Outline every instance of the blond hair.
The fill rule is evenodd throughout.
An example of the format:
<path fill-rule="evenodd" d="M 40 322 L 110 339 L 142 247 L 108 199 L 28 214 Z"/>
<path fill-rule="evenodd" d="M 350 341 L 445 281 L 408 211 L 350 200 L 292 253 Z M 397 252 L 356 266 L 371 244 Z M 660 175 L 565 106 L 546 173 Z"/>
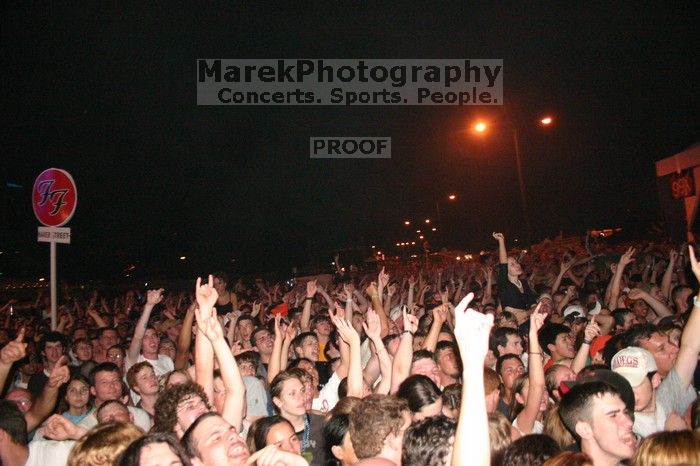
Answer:
<path fill-rule="evenodd" d="M 138 427 L 131 423 L 109 423 L 99 425 L 92 429 L 75 444 L 68 457 L 67 466 L 109 466 L 113 464 L 118 456 L 134 441 L 144 435 L 144 432 Z"/>
<path fill-rule="evenodd" d="M 491 464 L 500 464 L 504 453 L 506 449 L 512 442 L 511 425 L 507 418 L 500 412 L 496 411 L 496 412 L 488 414 L 489 437 L 490 441 L 491 457 Z"/>
<path fill-rule="evenodd" d="M 682 431 L 663 431 L 657 432 L 645 438 L 639 445 L 630 463 L 633 466 L 650 466 L 662 464 L 666 466 L 673 466 L 696 465 L 700 464 L 700 434 L 696 431 L 684 430 Z"/>
<path fill-rule="evenodd" d="M 548 435 L 553 438 L 558 445 L 563 449 L 575 443 L 575 440 L 573 436 L 565 426 L 559 414 L 559 405 L 555 405 L 546 411 L 544 418 L 544 423 L 543 433 Z"/>

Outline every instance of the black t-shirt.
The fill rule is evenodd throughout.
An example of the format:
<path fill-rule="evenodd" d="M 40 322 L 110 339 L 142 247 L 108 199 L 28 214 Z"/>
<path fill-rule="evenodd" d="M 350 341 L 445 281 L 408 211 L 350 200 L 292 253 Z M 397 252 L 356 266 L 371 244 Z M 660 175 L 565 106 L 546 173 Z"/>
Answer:
<path fill-rule="evenodd" d="M 523 292 L 514 284 L 508 278 L 508 264 L 498 264 L 498 292 L 502 307 L 504 308 L 509 306 L 514 308 L 527 310 L 530 306 L 536 302 L 536 297 L 525 280 L 521 280 L 523 288 Z"/>
<path fill-rule="evenodd" d="M 304 431 L 296 432 L 296 434 L 302 446 L 302 454 L 307 460 L 311 466 L 326 466 L 325 447 L 325 438 L 323 434 L 324 417 L 316 414 L 307 414 L 309 421 L 310 428 L 309 431 L 309 443 L 308 448 L 304 449 Z"/>

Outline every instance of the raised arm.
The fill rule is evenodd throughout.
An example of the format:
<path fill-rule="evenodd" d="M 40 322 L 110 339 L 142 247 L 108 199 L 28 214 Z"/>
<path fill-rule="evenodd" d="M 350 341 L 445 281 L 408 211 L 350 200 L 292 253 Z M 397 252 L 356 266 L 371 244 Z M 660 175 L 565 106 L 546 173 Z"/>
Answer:
<path fill-rule="evenodd" d="M 384 336 L 388 335 L 389 327 L 388 316 L 384 312 L 383 307 L 380 300 L 376 282 L 371 282 L 366 289 L 366 293 L 368 294 L 370 298 L 372 303 L 372 307 L 376 312 L 380 320 L 381 328 L 381 335 Z"/>
<path fill-rule="evenodd" d="M 392 361 L 384 344 L 381 337 L 381 326 L 379 317 L 376 312 L 370 309 L 366 315 L 366 322 L 363 322 L 363 327 L 367 336 L 370 340 L 374 347 L 374 352 L 379 364 L 380 373 L 382 378 L 378 385 L 374 388 L 374 393 L 381 394 L 388 394 L 391 388 L 392 366 Z"/>
<path fill-rule="evenodd" d="M 542 351 L 538 341 L 538 332 L 544 323 L 547 314 L 539 313 L 539 304 L 530 317 L 529 346 L 528 373 L 529 387 L 526 403 L 522 411 L 518 414 L 517 419 L 518 427 L 522 433 L 527 434 L 532 433 L 535 421 L 539 413 L 539 408 L 541 404 L 545 389 L 545 382 L 543 364 Z"/>
<path fill-rule="evenodd" d="M 446 321 L 449 313 L 447 304 L 443 304 L 432 309 L 433 320 L 428 334 L 424 341 L 423 348 L 434 353 L 438 342 L 439 334 L 443 325 Z"/>
<path fill-rule="evenodd" d="M 664 296 L 671 302 L 671 287 L 674 267 L 678 258 L 678 253 L 672 248 L 669 253 L 669 262 L 667 267 L 662 278 L 661 285 L 661 291 Z"/>
<path fill-rule="evenodd" d="M 462 391 L 461 406 L 455 435 L 451 466 L 459 466 L 464 464 L 464 459 L 469 457 L 469 464 L 477 466 L 488 466 L 490 462 L 490 444 L 488 423 L 486 409 L 483 376 L 484 362 L 488 348 L 488 342 L 491 328 L 493 324 L 493 315 L 485 315 L 466 308 L 473 298 L 473 293 L 469 293 L 457 306 L 455 310 L 455 336 L 459 347 L 462 362 L 464 383 Z"/>
<path fill-rule="evenodd" d="M 275 332 L 272 352 L 268 366 L 267 375 L 268 376 L 268 385 L 281 370 L 281 364 L 283 344 L 285 337 L 285 332 L 282 331 L 280 323 L 281 319 L 281 314 L 276 314 L 274 318 L 274 332 Z"/>
<path fill-rule="evenodd" d="M 363 392 L 361 360 L 360 338 L 357 332 L 348 321 L 341 317 L 331 314 L 331 318 L 342 340 L 349 345 L 350 352 L 349 357 L 349 363 L 347 379 L 347 396 L 352 396 L 362 398 Z"/>
<path fill-rule="evenodd" d="M 174 366 L 176 370 L 185 369 L 187 365 L 191 345 L 192 333 L 192 326 L 194 321 L 195 309 L 197 304 L 195 300 L 188 308 L 182 323 L 182 328 L 178 337 Z"/>
<path fill-rule="evenodd" d="M 679 353 L 674 367 L 685 387 L 688 387 L 692 382 L 700 351 L 700 306 L 697 305 L 700 300 L 700 293 L 694 299 L 694 305 L 681 337 L 681 341 Z M 700 265 L 697 260 L 692 246 L 689 246 L 689 256 L 692 270 L 699 283 L 700 281 Z"/>
<path fill-rule="evenodd" d="M 27 422 L 27 431 L 29 432 L 35 429 L 45 419 L 53 412 L 57 402 L 60 387 L 70 379 L 70 371 L 66 365 L 67 359 L 64 355 L 55 365 L 42 391 L 33 404 L 29 411 L 24 415 Z"/>
<path fill-rule="evenodd" d="M 617 302 L 620 292 L 620 286 L 621 280 L 625 267 L 635 260 L 633 258 L 635 251 L 634 247 L 630 247 L 620 258 L 614 274 L 612 280 L 611 290 L 609 300 L 607 304 L 607 307 L 612 310 L 617 309 Z"/>
<path fill-rule="evenodd" d="M 498 243 L 499 263 L 502 264 L 507 264 L 507 253 L 504 236 L 502 233 L 498 233 L 494 232 L 493 235 L 494 239 L 496 239 Z"/>
<path fill-rule="evenodd" d="M 220 413 L 223 418 L 236 428 L 241 428 L 244 415 L 245 401 L 245 386 L 239 371 L 238 366 L 226 341 L 214 307 L 219 296 L 213 285 L 213 276 L 209 274 L 209 283 L 201 286 L 201 279 L 197 278 L 197 289 L 196 294 L 198 306 L 197 317 L 198 333 L 204 334 L 211 344 L 218 362 L 221 375 L 226 392 L 223 408 L 223 412 Z"/>
<path fill-rule="evenodd" d="M 23 326 L 19 331 L 15 339 L 7 343 L 0 351 L 0 393 L 2 392 L 8 375 L 14 362 L 21 360 L 26 356 L 26 350 L 27 344 L 24 342 L 25 330 Z"/>
<path fill-rule="evenodd" d="M 300 325 L 301 327 L 301 331 L 304 332 L 309 331 L 310 327 L 310 320 L 311 308 L 312 302 L 317 291 L 317 282 L 315 279 L 307 282 L 306 287 L 307 290 L 302 312 Z"/>
<path fill-rule="evenodd" d="M 584 330 L 584 339 L 571 364 L 571 370 L 577 374 L 585 367 L 590 350 L 590 345 L 593 339 L 601 334 L 600 328 L 594 319 L 591 319 Z"/>
<path fill-rule="evenodd" d="M 102 318 L 97 310 L 93 308 L 88 308 L 87 313 L 94 321 L 98 328 L 103 328 L 108 326 L 105 320 L 103 319 Z"/>
<path fill-rule="evenodd" d="M 672 311 L 667 306 L 647 292 L 639 288 L 631 289 L 628 294 L 629 298 L 633 300 L 641 299 L 644 300 L 659 318 L 672 315 Z"/>
<path fill-rule="evenodd" d="M 161 302 L 163 298 L 163 288 L 156 290 L 148 290 L 147 295 L 147 300 L 142 313 L 136 325 L 130 346 L 127 352 L 127 360 L 131 366 L 136 363 L 141 349 L 143 337 L 152 311 L 155 305 Z"/>
<path fill-rule="evenodd" d="M 569 261 L 565 262 L 562 257 L 560 264 L 560 270 L 551 288 L 551 293 L 553 294 L 557 292 L 563 278 L 567 271 L 569 271 L 573 265 L 575 261 L 575 257 L 572 257 Z"/>
<path fill-rule="evenodd" d="M 410 314 L 405 310 L 402 310 L 403 320 L 403 331 L 400 336 L 400 342 L 392 364 L 392 381 L 390 394 L 394 394 L 398 390 L 399 386 L 409 375 L 412 362 L 413 348 L 413 338 L 418 326 L 418 319 L 414 316 Z"/>
<path fill-rule="evenodd" d="M 414 299 L 414 294 L 416 282 L 415 278 L 412 274 L 408 279 L 408 286 L 407 305 L 408 309 L 413 309 Z"/>

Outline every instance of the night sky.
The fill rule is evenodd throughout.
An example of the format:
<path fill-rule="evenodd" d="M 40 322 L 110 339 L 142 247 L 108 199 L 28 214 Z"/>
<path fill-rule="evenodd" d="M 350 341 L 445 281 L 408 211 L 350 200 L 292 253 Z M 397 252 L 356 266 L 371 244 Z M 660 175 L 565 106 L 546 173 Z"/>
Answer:
<path fill-rule="evenodd" d="M 35 176 L 50 166 L 67 169 L 76 180 L 80 200 L 71 223 L 73 245 L 59 245 L 59 270 L 64 278 L 115 278 L 130 263 L 146 274 L 155 271 L 186 275 L 224 268 L 237 274 L 306 266 L 338 249 L 373 245 L 394 252 L 396 241 L 415 240 L 415 230 L 402 227 L 403 219 L 435 218 L 435 202 L 440 199 L 443 225 L 453 248 L 494 247 L 490 232 L 502 229 L 510 240 L 523 232 L 510 123 L 515 122 L 521 134 L 522 158 L 535 238 L 621 225 L 642 235 L 650 224 L 660 219 L 653 162 L 683 150 L 698 141 L 698 17 L 691 7 L 616 5 L 610 9 L 502 4 L 486 6 L 364 3 L 338 7 L 328 2 L 304 6 L 227 2 L 218 7 L 141 5 L 131 10 L 90 1 L 80 6 L 2 6 L 0 31 L 2 63 L 1 189 L 0 278 L 29 278 L 48 273 L 48 244 L 38 243 L 30 195 Z M 448 106 L 378 107 L 196 106 L 196 60 L 200 58 L 495 58 L 504 60 L 504 90 L 508 119 L 500 107 Z M 310 136 L 391 136 L 393 157 L 387 160 L 310 160 Z M 481 115 L 502 122 L 485 137 L 475 138 L 466 128 Z M 536 123 L 545 112 L 555 117 L 555 124 L 545 130 Z M 448 204 L 445 197 L 453 192 L 459 199 Z"/>

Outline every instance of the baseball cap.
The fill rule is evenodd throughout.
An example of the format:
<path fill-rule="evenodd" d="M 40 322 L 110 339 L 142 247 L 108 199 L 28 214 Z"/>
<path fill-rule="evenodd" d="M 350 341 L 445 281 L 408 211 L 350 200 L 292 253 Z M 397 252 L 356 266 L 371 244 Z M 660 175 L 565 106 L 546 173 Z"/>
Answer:
<path fill-rule="evenodd" d="M 596 315 L 600 313 L 602 308 L 601 303 L 598 301 L 596 301 L 594 306 L 588 310 L 588 315 Z"/>
<path fill-rule="evenodd" d="M 628 347 L 616 353 L 611 362 L 611 367 L 613 371 L 621 375 L 629 382 L 632 387 L 636 387 L 640 385 L 649 372 L 657 371 L 657 366 L 652 354 L 648 351 L 642 348 L 636 347 Z"/>
<path fill-rule="evenodd" d="M 553 301 L 553 299 L 550 293 L 545 293 L 547 292 L 540 294 L 537 300 L 538 303 L 543 300 L 546 299 Z"/>
<path fill-rule="evenodd" d="M 563 313 L 564 317 L 567 317 L 575 313 L 579 314 L 574 316 L 575 317 L 585 317 L 586 315 L 582 306 L 578 305 L 571 305 L 567 306 Z"/>
<path fill-rule="evenodd" d="M 569 390 L 575 386 L 591 382 L 604 382 L 613 387 L 619 394 L 631 415 L 634 411 L 635 403 L 635 398 L 633 390 L 628 380 L 621 375 L 608 369 L 591 367 L 591 368 L 584 368 L 578 375 L 576 381 L 565 381 L 561 383 L 560 388 L 562 395 L 565 395 Z"/>

